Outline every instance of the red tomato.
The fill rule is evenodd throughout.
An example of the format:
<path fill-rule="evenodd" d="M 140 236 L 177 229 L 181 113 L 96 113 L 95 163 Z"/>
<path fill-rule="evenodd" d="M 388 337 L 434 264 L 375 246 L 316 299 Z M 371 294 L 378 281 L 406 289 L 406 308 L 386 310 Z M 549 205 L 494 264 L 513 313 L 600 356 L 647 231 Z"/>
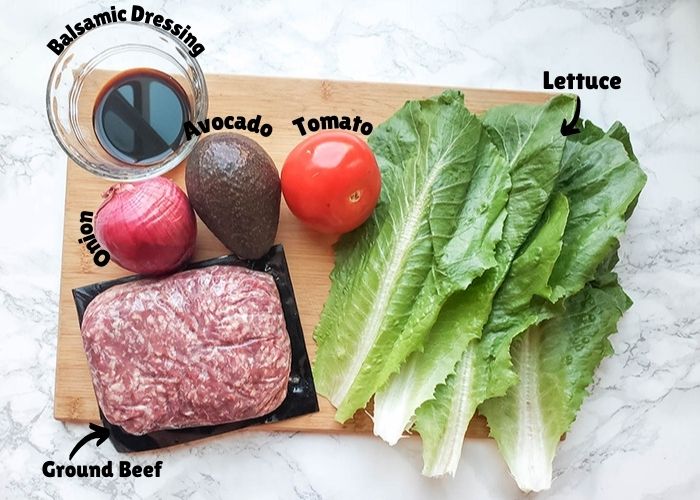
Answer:
<path fill-rule="evenodd" d="M 289 153 L 281 172 L 281 184 L 285 200 L 293 214 L 316 230 L 326 233 L 343 233 L 351 231 L 366 221 L 376 206 L 381 188 L 381 176 L 374 156 L 367 143 L 351 133 L 340 131 L 323 131 L 306 138 Z"/>

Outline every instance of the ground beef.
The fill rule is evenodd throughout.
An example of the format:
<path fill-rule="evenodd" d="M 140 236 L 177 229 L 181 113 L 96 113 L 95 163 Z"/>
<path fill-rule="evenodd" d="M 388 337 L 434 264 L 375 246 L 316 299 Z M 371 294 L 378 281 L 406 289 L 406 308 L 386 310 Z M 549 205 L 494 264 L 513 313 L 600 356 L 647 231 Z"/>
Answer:
<path fill-rule="evenodd" d="M 290 342 L 276 285 L 271 275 L 236 266 L 220 265 L 182 272 L 165 278 L 142 280 L 115 286 L 98 295 L 88 306 L 84 315 L 81 331 L 98 401 L 107 420 L 130 433 L 139 435 L 158 430 L 233 422 L 264 415 L 277 408 L 285 398 L 291 362 Z"/>

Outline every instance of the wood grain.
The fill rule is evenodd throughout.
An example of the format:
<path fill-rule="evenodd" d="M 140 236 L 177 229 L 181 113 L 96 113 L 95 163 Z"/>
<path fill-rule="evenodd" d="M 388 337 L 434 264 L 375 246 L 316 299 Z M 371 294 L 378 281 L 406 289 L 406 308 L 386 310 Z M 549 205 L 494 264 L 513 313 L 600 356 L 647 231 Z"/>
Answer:
<path fill-rule="evenodd" d="M 253 77 L 249 76 L 208 75 L 209 116 L 241 115 L 251 118 L 260 113 L 263 121 L 272 125 L 275 131 L 268 139 L 255 134 L 248 134 L 265 148 L 280 168 L 288 152 L 301 140 L 297 128 L 290 121 L 300 116 L 308 118 L 322 115 L 357 116 L 376 125 L 385 120 L 407 100 L 431 96 L 441 92 L 444 88 L 393 84 Z M 71 294 L 72 289 L 88 284 L 129 274 L 111 261 L 104 269 L 95 265 L 89 252 L 77 241 L 81 237 L 79 220 L 82 211 L 93 211 L 100 205 L 101 195 L 111 183 L 88 173 L 69 160 L 67 175 L 56 375 L 54 417 L 59 420 L 99 422 L 98 410 L 80 334 L 75 306 Z M 328 276 L 333 264 L 332 238 L 318 234 L 304 227 L 291 215 L 283 201 L 277 240 L 285 247 L 308 349 L 312 360 L 316 354 L 312 335 L 330 286 Z M 343 425 L 333 421 L 334 410 L 323 397 L 319 397 L 320 409 L 318 413 L 264 426 L 264 430 L 342 433 L 371 433 L 371 421 L 364 411 L 358 412 L 352 420 Z M 540 103 L 549 98 L 547 94 L 530 92 L 463 89 L 469 109 L 479 114 L 494 106 L 510 103 Z M 199 220 L 195 261 L 229 253 Z M 471 422 L 467 435 L 473 437 L 487 437 L 488 431 L 484 420 L 478 416 Z M 184 188 L 184 164 L 167 174 Z"/>

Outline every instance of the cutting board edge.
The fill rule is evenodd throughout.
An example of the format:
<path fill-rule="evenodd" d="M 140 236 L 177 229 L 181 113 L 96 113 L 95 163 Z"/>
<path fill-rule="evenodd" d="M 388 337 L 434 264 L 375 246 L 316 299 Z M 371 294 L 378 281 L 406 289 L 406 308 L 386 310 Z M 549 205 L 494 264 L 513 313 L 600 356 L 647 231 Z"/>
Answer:
<path fill-rule="evenodd" d="M 431 83 L 372 80 L 353 80 L 317 77 L 313 77 L 266 75 L 238 74 L 234 75 L 225 73 L 207 73 L 206 78 L 223 78 L 232 77 L 253 80 L 263 79 L 281 81 L 297 81 L 301 80 L 321 84 L 325 82 L 332 84 L 364 85 L 365 84 L 383 86 L 392 86 L 408 88 L 424 89 L 428 88 L 441 90 L 456 89 L 465 93 L 470 92 L 480 92 L 492 94 L 518 94 L 523 95 L 530 94 L 545 98 L 552 97 L 560 93 L 541 90 L 502 88 L 472 87 L 466 87 L 462 84 L 439 84 Z"/>

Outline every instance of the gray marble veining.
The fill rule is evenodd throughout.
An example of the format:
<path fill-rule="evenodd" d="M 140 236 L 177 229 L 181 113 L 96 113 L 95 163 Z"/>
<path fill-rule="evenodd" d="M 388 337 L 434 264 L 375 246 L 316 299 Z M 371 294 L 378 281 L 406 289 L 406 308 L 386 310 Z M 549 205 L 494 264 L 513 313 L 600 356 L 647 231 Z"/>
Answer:
<path fill-rule="evenodd" d="M 694 0 L 583 1 L 553 0 L 477 2 L 303 2 L 259 1 L 219 2 L 151 2 L 144 6 L 190 24 L 207 48 L 198 58 L 204 71 L 541 90 L 543 69 L 556 73 L 619 74 L 623 81 L 622 91 L 581 91 L 584 115 L 605 126 L 619 119 L 629 127 L 636 150 L 649 179 L 624 239 L 618 269 L 624 286 L 635 302 L 612 340 L 616 351 L 598 370 L 592 392 L 558 453 L 553 488 L 541 498 L 698 498 L 700 489 L 700 318 L 700 107 L 698 85 L 700 78 L 700 4 Z M 416 440 L 404 440 L 393 449 L 375 438 L 263 433 L 235 433 L 198 444 L 132 457 L 135 464 L 164 460 L 164 476 L 157 479 L 45 479 L 40 466 L 47 459 L 63 461 L 88 427 L 53 420 L 53 387 L 66 157 L 52 137 L 43 110 L 45 85 L 55 56 L 44 44 L 61 33 L 65 24 L 96 12 L 98 7 L 87 1 L 20 3 L 1 0 L 0 9 L 0 196 L 0 463 L 0 498 L 329 498 L 517 498 L 521 496 L 491 440 L 468 440 L 456 478 L 433 481 L 420 476 L 420 446 Z M 78 456 L 81 464 L 120 459 L 109 444 L 83 447 Z"/>

